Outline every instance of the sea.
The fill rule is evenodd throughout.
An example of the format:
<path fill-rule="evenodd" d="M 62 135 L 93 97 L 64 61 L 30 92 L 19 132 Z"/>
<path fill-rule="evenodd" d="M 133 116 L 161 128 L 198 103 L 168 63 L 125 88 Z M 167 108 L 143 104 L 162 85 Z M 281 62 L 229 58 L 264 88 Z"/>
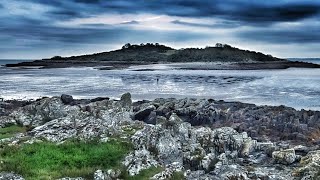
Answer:
<path fill-rule="evenodd" d="M 258 105 L 283 105 L 295 108 L 295 109 L 320 110 L 320 69 L 294 68 L 274 70 L 183 70 L 177 69 L 169 64 L 162 65 L 151 65 L 140 67 L 131 67 L 127 69 L 119 70 L 99 70 L 93 67 L 75 68 L 47 69 L 28 69 L 0 67 L 0 97 L 7 99 L 36 99 L 42 97 L 58 96 L 62 94 L 69 94 L 77 98 L 87 98 L 102 97 L 119 98 L 124 92 L 131 92 L 133 100 L 151 99 L 158 98 L 210 98 L 218 100 L 237 101 L 257 104 Z M 300 59 L 290 59 L 296 61 L 305 61 L 320 64 L 320 59 L 315 58 L 311 59 L 302 58 Z M 21 62 L 27 60 L 0 60 L 0 65 Z"/>

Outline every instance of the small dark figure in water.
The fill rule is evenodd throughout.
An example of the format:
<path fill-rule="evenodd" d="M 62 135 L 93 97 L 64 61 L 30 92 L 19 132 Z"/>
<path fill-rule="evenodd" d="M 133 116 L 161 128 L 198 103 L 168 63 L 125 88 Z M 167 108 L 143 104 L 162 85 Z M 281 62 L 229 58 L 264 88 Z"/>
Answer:
<path fill-rule="evenodd" d="M 159 81 L 159 78 L 157 78 L 157 85 Z"/>

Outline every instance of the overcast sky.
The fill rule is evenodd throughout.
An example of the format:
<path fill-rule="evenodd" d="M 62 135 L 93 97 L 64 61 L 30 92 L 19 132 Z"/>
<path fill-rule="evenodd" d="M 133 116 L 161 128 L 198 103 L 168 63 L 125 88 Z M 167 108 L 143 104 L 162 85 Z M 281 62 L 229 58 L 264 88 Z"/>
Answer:
<path fill-rule="evenodd" d="M 66 56 L 93 53 L 117 49 L 127 42 L 134 43 L 158 42 L 175 48 L 192 47 L 204 47 L 208 45 L 214 45 L 218 42 L 229 44 L 236 47 L 258 51 L 280 57 L 320 57 L 320 0 L 211 0 L 0 0 L 0 59 L 10 58 L 15 59 L 44 58 L 56 55 Z"/>

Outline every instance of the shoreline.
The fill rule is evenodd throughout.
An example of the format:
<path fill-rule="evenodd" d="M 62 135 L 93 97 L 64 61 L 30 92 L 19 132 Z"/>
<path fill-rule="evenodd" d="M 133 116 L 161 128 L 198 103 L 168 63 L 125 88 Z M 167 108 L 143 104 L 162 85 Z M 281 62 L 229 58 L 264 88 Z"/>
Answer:
<path fill-rule="evenodd" d="M 1 148 L 17 147 L 19 152 L 23 151 L 25 146 L 37 146 L 50 144 L 50 149 L 72 142 L 92 145 L 96 144 L 103 145 L 111 142 L 120 143 L 127 142 L 128 152 L 117 161 L 124 168 L 104 169 L 95 169 L 88 172 L 96 177 L 98 173 L 108 177 L 123 177 L 124 172 L 132 176 L 137 176 L 144 170 L 154 167 L 162 168 L 149 176 L 155 179 L 162 179 L 175 176 L 174 173 L 180 173 L 181 179 L 228 179 L 230 174 L 237 179 L 252 179 L 256 177 L 267 178 L 271 175 L 278 179 L 298 177 L 302 178 L 309 175 L 301 174 L 295 172 L 307 172 L 316 177 L 313 173 L 317 172 L 311 165 L 318 162 L 320 151 L 319 123 L 320 111 L 297 111 L 293 108 L 282 106 L 258 106 L 246 103 L 218 101 L 213 99 L 205 99 L 187 98 L 183 99 L 167 98 L 158 98 L 151 101 L 147 100 L 132 102 L 131 93 L 125 93 L 118 99 L 102 98 L 78 100 L 69 95 L 64 95 L 40 99 L 13 108 L 11 112 L 0 117 L 0 129 L 4 132 L 0 138 Z M 11 177 L 28 177 L 27 172 L 21 172 L 13 166 L 3 163 L 10 173 L 0 171 L 0 176 Z M 37 157 L 32 154 L 28 154 L 29 158 Z M 12 132 L 8 129 L 16 129 L 17 133 Z M 302 159 L 308 159 L 306 164 Z M 235 169 L 238 174 L 234 176 Z M 68 175 L 62 174 L 63 177 Z"/>
<path fill-rule="evenodd" d="M 158 62 L 136 61 L 83 61 L 71 60 L 67 61 L 61 60 L 38 60 L 34 61 L 28 62 L 23 62 L 15 64 L 6 64 L 5 67 L 14 68 L 45 68 L 43 69 L 52 68 L 58 68 L 81 67 L 92 67 L 96 68 L 100 70 L 110 70 L 125 69 L 134 66 L 153 65 L 151 64 L 163 65 L 167 64 L 176 66 L 176 68 L 184 69 L 189 70 L 252 70 L 275 69 L 286 69 L 291 67 L 300 68 L 320 68 L 320 64 L 315 64 L 307 62 L 297 61 L 284 61 L 262 62 L 214 62 L 216 61 L 208 62 L 186 62 L 188 63 L 180 62 Z M 201 65 L 196 65 L 200 63 Z"/>
<path fill-rule="evenodd" d="M 282 107 L 291 108 L 297 111 L 302 111 L 300 110 L 309 111 L 320 111 L 320 106 L 312 106 L 308 108 L 299 107 L 295 107 L 283 104 L 272 104 L 260 103 L 248 101 L 239 100 L 225 99 L 217 99 L 210 97 L 205 96 L 207 97 L 192 96 L 194 97 L 187 96 L 183 96 L 174 98 L 172 97 L 165 96 L 163 97 L 159 97 L 143 99 L 141 98 L 132 99 L 132 102 L 151 101 L 155 99 L 174 99 L 178 100 L 183 99 L 199 99 L 197 100 L 213 99 L 217 101 L 228 103 L 238 103 L 250 105 L 254 105 L 258 107 L 265 107 L 263 106 L 270 107 Z M 56 97 L 58 96 L 55 95 L 51 96 L 41 96 L 33 98 L 4 98 L 0 96 L 0 106 L 1 104 L 2 103 L 9 103 L 13 102 L 19 104 L 28 104 L 39 101 L 43 99 Z M 81 102 L 89 102 L 94 101 L 98 99 L 108 99 L 121 100 L 115 96 L 107 96 L 109 97 L 101 96 L 86 97 L 82 96 L 73 96 L 74 100 L 75 100 L 81 104 Z M 313 107 L 318 107 L 314 109 L 313 108 Z"/>

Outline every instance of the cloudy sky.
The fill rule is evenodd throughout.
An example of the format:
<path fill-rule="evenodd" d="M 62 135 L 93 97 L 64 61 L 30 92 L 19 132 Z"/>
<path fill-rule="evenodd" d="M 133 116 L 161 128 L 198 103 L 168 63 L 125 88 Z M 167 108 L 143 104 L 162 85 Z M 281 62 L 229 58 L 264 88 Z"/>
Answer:
<path fill-rule="evenodd" d="M 15 59 L 43 58 L 58 55 L 66 56 L 92 53 L 117 49 L 127 42 L 134 43 L 158 42 L 175 48 L 192 47 L 204 47 L 208 45 L 213 45 L 218 42 L 229 44 L 244 49 L 259 51 L 279 57 L 320 57 L 320 0 L 0 0 L 0 59 L 10 58 Z"/>

